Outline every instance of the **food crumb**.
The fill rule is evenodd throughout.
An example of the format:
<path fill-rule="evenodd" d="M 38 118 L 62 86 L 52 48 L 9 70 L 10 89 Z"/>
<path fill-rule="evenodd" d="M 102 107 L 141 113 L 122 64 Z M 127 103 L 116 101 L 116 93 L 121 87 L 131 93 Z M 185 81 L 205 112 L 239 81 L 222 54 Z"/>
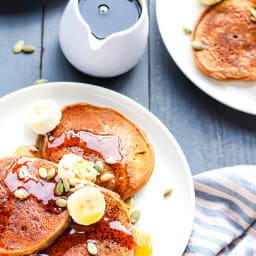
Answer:
<path fill-rule="evenodd" d="M 171 195 L 173 191 L 173 187 L 170 188 L 166 190 L 165 191 L 163 195 L 165 198 L 170 196 Z"/>

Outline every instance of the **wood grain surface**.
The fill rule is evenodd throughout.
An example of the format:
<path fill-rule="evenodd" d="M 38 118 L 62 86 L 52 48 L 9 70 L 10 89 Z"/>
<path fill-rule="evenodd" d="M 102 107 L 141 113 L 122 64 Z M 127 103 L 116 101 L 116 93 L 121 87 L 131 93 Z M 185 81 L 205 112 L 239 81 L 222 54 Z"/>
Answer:
<path fill-rule="evenodd" d="M 110 79 L 99 79 L 90 77 L 81 73 L 73 68 L 64 57 L 60 49 L 58 41 L 58 29 L 62 13 L 68 0 L 14 0 L 10 1 L 1 1 L 0 6 L 0 97 L 13 91 L 30 85 L 40 77 L 47 79 L 52 82 L 57 81 L 69 81 L 91 83 L 115 90 L 130 97 L 151 110 L 172 132 L 181 146 L 187 158 L 193 174 L 212 169 L 241 164 L 256 164 L 256 117 L 244 114 L 227 107 L 210 98 L 193 85 L 181 72 L 172 60 L 164 46 L 157 26 L 155 12 L 155 0 L 149 0 L 150 26 L 150 35 L 148 47 L 141 61 L 133 70 L 122 76 Z M 13 54 L 12 49 L 15 42 L 21 39 L 36 46 L 36 51 L 32 54 Z"/>

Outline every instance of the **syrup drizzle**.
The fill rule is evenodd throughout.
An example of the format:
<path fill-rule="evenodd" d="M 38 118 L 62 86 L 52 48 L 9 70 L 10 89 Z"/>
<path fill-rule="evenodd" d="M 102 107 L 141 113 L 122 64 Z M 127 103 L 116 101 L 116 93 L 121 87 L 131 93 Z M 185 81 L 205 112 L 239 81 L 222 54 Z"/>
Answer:
<path fill-rule="evenodd" d="M 15 199 L 14 192 L 19 189 L 24 189 L 28 192 L 28 196 L 25 200 L 32 197 L 33 199 L 42 204 L 45 209 L 53 213 L 57 214 L 63 211 L 63 210 L 55 205 L 55 200 L 59 197 L 55 195 L 56 184 L 60 181 L 60 178 L 57 176 L 51 180 L 43 180 L 39 177 L 39 173 L 37 171 L 38 167 L 35 167 L 35 159 L 23 157 L 21 158 L 19 157 L 14 160 L 5 171 L 5 174 L 3 178 L 3 183 L 2 185 L 6 193 L 5 201 L 7 202 L 11 199 Z M 5 214 L 5 212 L 1 210 L 3 206 L 0 200 L 0 215 Z M 19 178 L 19 173 L 21 170 L 24 174 L 24 178 Z"/>
<path fill-rule="evenodd" d="M 85 130 L 63 132 L 60 136 L 55 138 L 54 136 L 50 135 L 48 141 L 48 154 L 56 148 L 62 147 L 66 147 L 70 148 L 71 152 L 86 158 L 93 161 L 95 157 L 98 158 L 98 157 L 103 158 L 112 157 L 121 163 L 123 160 L 123 149 L 118 137 L 111 135 L 107 134 L 105 135 L 93 133 Z"/>
<path fill-rule="evenodd" d="M 39 165 L 38 160 L 32 158 L 20 157 L 16 157 L 6 168 L 1 170 L 0 175 L 0 247 L 5 246 L 2 237 L 8 230 L 8 225 L 10 219 L 17 215 L 17 212 L 13 211 L 18 203 L 20 203 L 16 201 L 34 200 L 40 204 L 45 210 L 57 215 L 67 210 L 60 208 L 55 205 L 55 200 L 58 198 L 55 194 L 56 185 L 60 180 L 58 176 L 49 181 L 40 179 L 38 171 Z M 25 199 L 16 199 L 14 192 L 19 189 L 25 189 L 29 196 Z M 24 178 L 19 175 L 20 170 L 24 173 Z"/>
<path fill-rule="evenodd" d="M 59 177 L 57 176 L 50 181 L 42 180 L 36 172 L 35 174 L 35 163 L 36 159 L 21 157 L 14 160 L 5 170 L 0 189 L 0 233 L 4 233 L 7 227 L 6 224 L 11 216 L 12 210 L 15 205 L 15 198 L 13 193 L 18 189 L 22 188 L 27 190 L 29 197 L 40 202 L 45 209 L 57 214 L 64 211 L 65 209 L 57 208 L 55 204 L 56 197 L 54 192 L 55 192 L 56 185 L 59 181 Z M 111 208 L 106 211 L 104 217 L 96 224 L 89 226 L 82 226 L 72 222 L 69 228 L 49 247 L 36 254 L 42 256 L 52 256 L 51 248 L 57 246 L 58 255 L 62 255 L 75 246 L 82 245 L 85 249 L 88 242 L 93 242 L 97 244 L 111 241 L 121 247 L 129 248 L 127 250 L 133 250 L 136 246 L 132 230 L 129 225 L 126 226 L 121 223 L 115 215 L 121 210 L 118 208 Z M 25 175 L 24 179 L 20 179 L 18 173 L 21 169 Z M 56 247 L 53 251 L 56 252 Z"/>
<path fill-rule="evenodd" d="M 69 153 L 73 153 L 82 157 L 87 160 L 94 162 L 102 159 L 103 163 L 106 158 L 110 157 L 114 158 L 118 163 L 110 165 L 105 165 L 105 167 L 113 173 L 115 177 L 115 181 L 113 190 L 121 196 L 124 194 L 129 186 L 129 176 L 127 170 L 127 165 L 126 152 L 121 142 L 118 137 L 113 135 L 107 134 L 100 134 L 93 132 L 81 129 L 82 130 L 76 130 L 68 131 L 63 133 L 58 137 L 53 136 L 52 133 L 48 133 L 48 139 L 46 151 L 46 159 L 52 160 L 56 159 L 51 159 L 51 155 L 56 155 L 59 161 L 63 155 Z M 99 184 L 101 182 L 96 182 Z"/>
<path fill-rule="evenodd" d="M 53 252 L 57 252 L 57 255 L 62 255 L 66 253 L 70 248 L 82 247 L 86 248 L 89 241 L 96 244 L 108 242 L 110 247 L 112 242 L 122 247 L 128 248 L 128 250 L 132 250 L 136 247 L 136 243 L 132 231 L 121 223 L 121 222 L 112 218 L 104 217 L 97 223 L 89 226 L 83 226 L 76 224 L 73 221 L 70 226 L 61 237 L 60 237 L 49 247 L 42 251 L 37 255 L 42 256 L 51 256 Z M 111 214 L 111 212 L 108 213 Z"/>

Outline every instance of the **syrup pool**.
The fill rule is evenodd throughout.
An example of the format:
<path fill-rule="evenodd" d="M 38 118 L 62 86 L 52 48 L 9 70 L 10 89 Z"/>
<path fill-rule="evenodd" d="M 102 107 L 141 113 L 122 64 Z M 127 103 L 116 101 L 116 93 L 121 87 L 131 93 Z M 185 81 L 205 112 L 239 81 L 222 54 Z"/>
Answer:
<path fill-rule="evenodd" d="M 142 11 L 139 2 L 136 0 L 79 0 L 79 9 L 82 16 L 89 26 L 93 35 L 99 39 L 104 39 L 113 34 L 127 29 L 133 26 L 139 19 Z"/>

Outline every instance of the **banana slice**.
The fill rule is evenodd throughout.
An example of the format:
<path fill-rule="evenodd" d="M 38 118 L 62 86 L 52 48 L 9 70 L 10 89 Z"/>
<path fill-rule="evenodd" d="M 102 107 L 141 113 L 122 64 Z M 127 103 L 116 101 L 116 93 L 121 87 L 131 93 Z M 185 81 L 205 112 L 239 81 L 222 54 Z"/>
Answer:
<path fill-rule="evenodd" d="M 35 133 L 42 135 L 46 134 L 46 133 L 51 131 L 58 125 L 60 121 L 62 116 L 61 111 L 55 101 L 48 99 L 42 99 L 33 104 L 28 111 L 27 114 L 26 122 Z"/>
<path fill-rule="evenodd" d="M 83 225 L 89 225 L 93 224 L 97 222 L 103 217 L 105 210 L 106 205 L 104 197 L 102 193 L 96 188 L 87 186 L 73 193 L 68 199 L 68 210 L 70 215 L 76 223 Z"/>
<path fill-rule="evenodd" d="M 209 6 L 212 5 L 216 4 L 222 1 L 223 0 L 200 0 L 200 2 L 201 4 Z"/>

